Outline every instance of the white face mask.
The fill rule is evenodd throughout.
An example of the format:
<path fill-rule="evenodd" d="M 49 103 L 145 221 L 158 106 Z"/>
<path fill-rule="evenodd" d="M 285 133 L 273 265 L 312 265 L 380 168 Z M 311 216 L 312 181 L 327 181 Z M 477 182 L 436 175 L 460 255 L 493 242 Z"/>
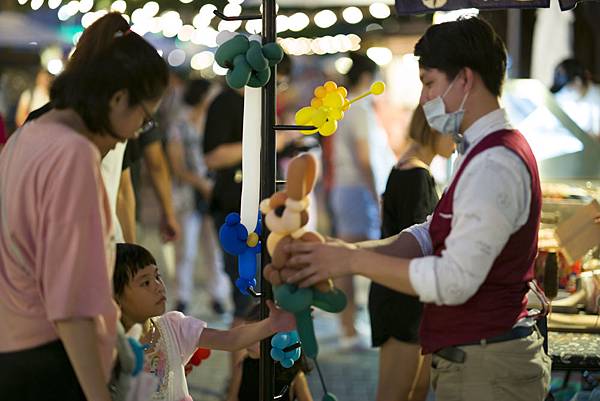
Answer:
<path fill-rule="evenodd" d="M 423 110 L 428 123 L 431 128 L 443 134 L 457 134 L 458 132 L 464 116 L 464 111 L 463 107 L 468 96 L 468 92 L 464 97 L 457 112 L 447 113 L 443 99 L 451 89 L 456 80 L 456 78 L 446 90 L 442 96 L 439 96 L 427 102 L 423 106 Z"/>

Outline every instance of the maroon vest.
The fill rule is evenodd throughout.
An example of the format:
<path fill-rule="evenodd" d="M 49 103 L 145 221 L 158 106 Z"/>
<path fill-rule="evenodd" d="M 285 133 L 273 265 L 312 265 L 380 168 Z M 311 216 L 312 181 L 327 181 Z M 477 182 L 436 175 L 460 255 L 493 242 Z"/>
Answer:
<path fill-rule="evenodd" d="M 510 236 L 507 243 L 495 260 L 484 282 L 475 294 L 463 304 L 454 306 L 425 304 L 420 331 L 420 336 L 423 353 L 431 353 L 448 346 L 477 342 L 481 339 L 493 337 L 509 331 L 518 319 L 526 315 L 526 294 L 528 290 L 528 283 L 533 277 L 534 262 L 537 252 L 538 232 L 541 208 L 541 191 L 536 161 L 525 138 L 517 130 L 500 130 L 485 137 L 467 154 L 450 185 L 438 203 L 432 217 L 429 229 L 435 256 L 440 256 L 445 247 L 445 240 L 451 230 L 451 218 L 445 218 L 441 215 L 452 215 L 454 191 L 464 169 L 476 155 L 492 147 L 503 146 L 518 155 L 524 163 L 531 177 L 531 201 L 529 215 L 526 223 L 517 231 Z"/>

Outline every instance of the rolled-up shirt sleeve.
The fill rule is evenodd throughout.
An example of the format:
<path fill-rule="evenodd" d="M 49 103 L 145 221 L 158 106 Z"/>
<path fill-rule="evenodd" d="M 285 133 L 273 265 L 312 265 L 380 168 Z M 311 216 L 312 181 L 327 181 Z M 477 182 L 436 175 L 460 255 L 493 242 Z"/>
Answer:
<path fill-rule="evenodd" d="M 528 219 L 531 195 L 530 178 L 527 168 L 518 156 L 508 149 L 499 147 L 488 150 L 474 157 L 464 171 L 456 187 L 454 194 L 451 230 L 445 242 L 446 248 L 439 256 L 427 256 L 411 260 L 409 267 L 409 279 L 422 302 L 443 305 L 458 305 L 464 303 L 475 294 L 486 278 L 496 258 L 500 253 L 511 235 L 519 229 Z M 424 241 L 419 241 L 419 231 L 412 230 L 420 245 Z"/>
<path fill-rule="evenodd" d="M 417 241 L 419 245 L 424 256 L 431 255 L 433 254 L 433 250 L 431 237 L 429 233 L 429 226 L 431 222 L 432 215 L 429 215 L 424 223 L 415 224 L 403 230 L 403 231 L 412 235 Z"/>

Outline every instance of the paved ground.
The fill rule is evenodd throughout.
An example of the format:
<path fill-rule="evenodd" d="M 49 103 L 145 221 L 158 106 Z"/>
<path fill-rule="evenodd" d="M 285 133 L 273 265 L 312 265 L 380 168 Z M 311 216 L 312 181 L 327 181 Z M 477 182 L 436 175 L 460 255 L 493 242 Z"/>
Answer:
<path fill-rule="evenodd" d="M 320 315 L 317 319 L 317 329 L 320 334 L 319 341 L 321 349 L 319 357 L 319 363 L 325 378 L 329 391 L 334 393 L 340 401 L 374 400 L 377 371 L 377 354 L 372 349 L 364 352 L 339 352 L 336 342 L 337 338 L 330 335 L 323 335 L 322 329 L 327 326 L 334 329 L 336 321 L 328 316 Z M 228 354 L 223 352 L 213 352 L 210 358 L 192 372 L 188 378 L 190 391 L 195 400 L 215 401 L 220 400 L 226 385 L 228 374 Z M 315 369 L 308 377 L 310 386 L 315 400 L 319 400 L 323 392 Z"/>

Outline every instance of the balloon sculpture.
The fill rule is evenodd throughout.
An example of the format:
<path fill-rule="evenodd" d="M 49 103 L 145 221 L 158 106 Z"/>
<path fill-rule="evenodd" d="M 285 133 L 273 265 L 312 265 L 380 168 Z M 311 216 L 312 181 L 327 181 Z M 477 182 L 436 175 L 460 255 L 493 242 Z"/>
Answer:
<path fill-rule="evenodd" d="M 283 50 L 278 44 L 273 42 L 262 45 L 259 37 L 252 37 L 250 41 L 245 35 L 238 34 L 225 41 L 230 34 L 227 35 L 219 41 L 223 41 L 219 47 L 215 54 L 215 60 L 219 66 L 228 69 L 226 80 L 230 87 L 239 89 L 247 85 L 251 87 L 258 88 L 264 86 L 269 80 L 271 76 L 271 72 L 270 68 L 280 62 L 283 57 Z"/>
<path fill-rule="evenodd" d="M 334 287 L 331 280 L 325 280 L 310 288 L 299 288 L 295 285 L 286 283 L 286 279 L 295 273 L 294 269 L 286 268 L 286 262 L 291 256 L 282 249 L 287 244 L 295 241 L 324 242 L 323 238 L 318 233 L 308 231 L 304 229 L 309 217 L 307 211 L 309 205 L 308 194 L 312 191 L 316 176 L 317 163 L 315 157 L 308 153 L 304 153 L 292 159 L 288 168 L 287 187 L 285 192 L 276 192 L 268 199 L 261 201 L 261 210 L 265 215 L 265 223 L 271 232 L 267 240 L 267 248 L 272 258 L 272 262 L 264 270 L 264 277 L 273 284 L 274 298 L 282 308 L 294 314 L 296 318 L 298 332 L 305 354 L 311 358 L 316 358 L 318 351 L 311 314 L 311 306 L 316 306 L 326 311 L 336 313 L 342 311 L 346 305 L 346 298 L 344 293 Z"/>
<path fill-rule="evenodd" d="M 261 252 L 258 240 L 257 216 L 259 212 L 260 177 L 261 119 L 262 92 L 260 88 L 268 82 L 271 76 L 271 67 L 280 62 L 283 57 L 283 51 L 277 43 L 262 44 L 260 36 L 253 35 L 249 37 L 224 30 L 217 37 L 218 49 L 215 55 L 215 60 L 221 67 L 228 68 L 226 80 L 229 86 L 238 89 L 244 87 L 244 115 L 242 139 L 242 172 L 243 176 L 240 214 L 229 215 L 220 232 L 220 239 L 225 251 L 238 257 L 238 267 L 240 275 L 236 282 L 236 286 L 245 295 L 249 295 L 248 290 L 256 287 L 256 254 Z"/>
<path fill-rule="evenodd" d="M 284 249 L 285 245 L 294 241 L 324 242 L 324 238 L 317 233 L 305 230 L 309 218 L 308 213 L 309 200 L 308 195 L 313 189 L 317 173 L 317 162 L 313 155 L 305 153 L 293 158 L 288 167 L 286 191 L 274 193 L 270 198 L 262 201 L 260 207 L 265 216 L 265 223 L 271 232 L 267 239 L 267 248 L 272 258 L 271 263 L 264 268 L 263 275 L 273 286 L 274 297 L 279 306 L 295 315 L 298 333 L 305 355 L 313 359 L 318 370 L 325 394 L 321 401 L 335 401 L 337 397 L 327 391 L 317 360 L 318 349 L 311 312 L 312 305 L 333 313 L 341 312 L 346 307 L 346 295 L 334 287 L 330 279 L 321 282 L 310 288 L 300 288 L 295 285 L 286 283 L 286 279 L 296 272 L 285 264 L 291 256 Z"/>
<path fill-rule="evenodd" d="M 255 232 L 249 233 L 244 225 L 240 221 L 240 215 L 237 213 L 230 213 L 226 218 L 225 224 L 222 225 L 219 231 L 219 238 L 224 250 L 228 253 L 238 257 L 238 267 L 239 277 L 236 281 L 236 287 L 245 295 L 250 295 L 249 290 L 256 288 L 256 270 L 257 264 L 256 255 L 261 252 L 259 237 L 260 233 L 260 217 Z"/>
<path fill-rule="evenodd" d="M 336 132 L 338 126 L 338 122 L 344 117 L 344 113 L 348 110 L 351 104 L 371 94 L 378 95 L 384 92 L 385 88 L 384 83 L 380 81 L 373 83 L 369 91 L 350 101 L 347 98 L 349 92 L 342 86 L 338 86 L 334 81 L 328 81 L 322 86 L 317 87 L 314 91 L 315 96 L 311 101 L 311 105 L 303 108 L 298 111 L 295 116 L 296 124 L 313 126 L 317 129 L 300 131 L 305 134 L 313 134 L 317 132 L 324 136 L 329 136 Z"/>
<path fill-rule="evenodd" d="M 272 346 L 270 354 L 273 360 L 277 361 L 285 368 L 291 368 L 298 359 L 300 358 L 301 354 L 299 338 L 297 331 L 292 331 L 288 332 L 281 332 L 272 337 L 271 342 L 271 346 Z"/>
<path fill-rule="evenodd" d="M 196 350 L 190 359 L 190 363 L 195 366 L 199 366 L 202 362 L 204 360 L 208 359 L 208 358 L 211 354 L 211 353 L 210 349 L 204 348 L 197 348 Z"/>

